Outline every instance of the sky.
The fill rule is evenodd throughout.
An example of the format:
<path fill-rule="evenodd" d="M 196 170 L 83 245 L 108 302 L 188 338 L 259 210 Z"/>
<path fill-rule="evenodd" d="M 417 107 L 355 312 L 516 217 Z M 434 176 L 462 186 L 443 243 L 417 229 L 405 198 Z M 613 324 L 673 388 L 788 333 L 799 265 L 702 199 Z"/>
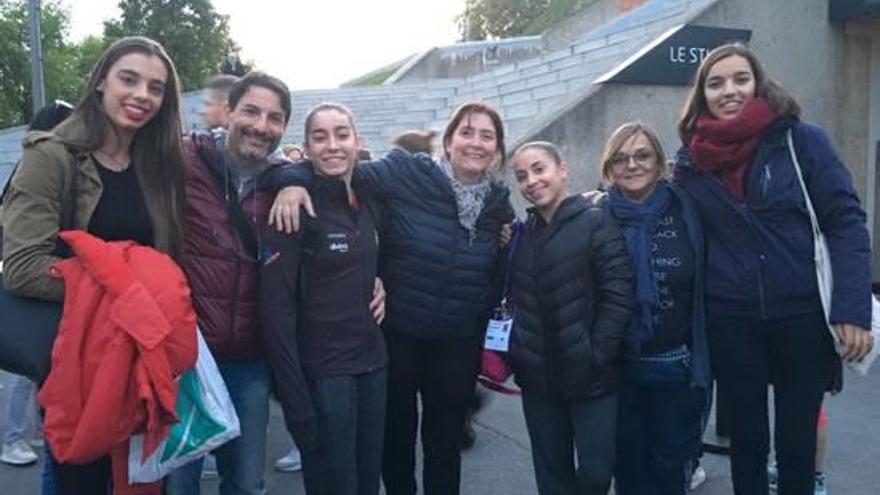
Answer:
<path fill-rule="evenodd" d="M 457 36 L 455 17 L 463 8 L 464 0 L 213 0 L 213 5 L 218 12 L 229 16 L 232 37 L 242 47 L 242 60 L 253 60 L 257 67 L 281 78 L 293 89 L 310 89 L 331 88 L 360 75 L 429 48 L 455 43 Z M 90 34 L 100 34 L 103 30 L 103 21 L 118 16 L 117 0 L 61 0 L 71 14 L 71 38 L 78 40 Z"/>

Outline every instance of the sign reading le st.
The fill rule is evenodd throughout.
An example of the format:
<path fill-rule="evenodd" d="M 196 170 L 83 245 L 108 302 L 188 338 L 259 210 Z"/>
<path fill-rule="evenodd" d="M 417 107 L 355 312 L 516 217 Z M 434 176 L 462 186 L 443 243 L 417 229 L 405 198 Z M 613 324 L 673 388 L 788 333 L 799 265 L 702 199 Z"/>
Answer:
<path fill-rule="evenodd" d="M 712 49 L 723 44 L 736 41 L 747 43 L 752 35 L 750 30 L 735 29 L 690 25 L 682 25 L 663 34 L 653 43 L 649 45 L 609 73 L 601 77 L 598 82 L 659 85 L 691 85 L 693 76 L 703 59 Z"/>

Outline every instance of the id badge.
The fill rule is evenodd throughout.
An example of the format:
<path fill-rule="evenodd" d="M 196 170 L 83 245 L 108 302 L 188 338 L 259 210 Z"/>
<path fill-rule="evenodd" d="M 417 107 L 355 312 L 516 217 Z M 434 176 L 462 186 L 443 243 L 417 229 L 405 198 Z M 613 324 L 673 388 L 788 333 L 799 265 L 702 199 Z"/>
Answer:
<path fill-rule="evenodd" d="M 484 345 L 484 349 L 502 352 L 508 352 L 509 348 L 509 343 L 513 322 L 513 313 L 506 304 L 502 304 L 502 306 L 495 308 L 492 313 L 492 317 L 488 323 Z"/>

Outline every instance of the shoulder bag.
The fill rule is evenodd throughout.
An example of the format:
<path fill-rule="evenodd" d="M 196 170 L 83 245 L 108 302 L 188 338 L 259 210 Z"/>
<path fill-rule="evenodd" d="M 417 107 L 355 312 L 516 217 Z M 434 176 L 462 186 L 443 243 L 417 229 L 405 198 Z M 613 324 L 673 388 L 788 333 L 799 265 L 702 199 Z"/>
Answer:
<path fill-rule="evenodd" d="M 19 296 L 7 290 L 3 284 L 0 276 L 0 344 L 0 369 L 29 378 L 40 384 L 47 377 L 51 367 L 51 351 L 57 333 L 62 311 L 62 303 Z M 59 230 L 69 230 L 75 228 L 75 209 L 77 190 L 77 179 L 76 160 L 71 160 L 66 174 L 70 177 L 65 181 L 66 187 L 62 189 L 62 216 Z M 62 240 L 57 240 L 55 254 L 62 257 L 69 257 L 69 250 Z M 0 275 L 2 275 L 2 264 L 0 264 Z M 0 198 L 2 202 L 6 189 Z"/>
<path fill-rule="evenodd" d="M 819 226 L 809 193 L 804 181 L 801 168 L 795 150 L 792 133 L 790 128 L 787 133 L 787 144 L 803 194 L 813 230 L 814 250 L 814 257 L 819 295 L 827 322 L 830 315 L 833 286 L 833 278 L 830 251 L 825 237 Z M 869 354 L 859 361 L 845 362 L 849 367 L 861 375 L 866 375 L 878 353 L 878 344 L 880 336 L 880 304 L 876 297 L 872 296 L 872 320 L 870 330 L 874 339 L 874 344 Z M 829 321 L 828 328 L 836 347 L 840 347 L 841 341 Z"/>

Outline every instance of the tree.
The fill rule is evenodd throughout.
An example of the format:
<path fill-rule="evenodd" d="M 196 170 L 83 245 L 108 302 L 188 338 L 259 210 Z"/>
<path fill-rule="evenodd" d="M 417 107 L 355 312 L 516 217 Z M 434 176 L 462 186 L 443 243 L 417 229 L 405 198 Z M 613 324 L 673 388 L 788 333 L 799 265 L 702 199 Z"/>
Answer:
<path fill-rule="evenodd" d="M 577 11 L 597 1 L 598 0 L 466 0 L 464 10 L 457 18 L 459 30 L 464 40 L 480 40 L 490 38 L 504 38 L 538 34 Z"/>
<path fill-rule="evenodd" d="M 0 0 L 0 128 L 27 123 L 32 115 L 31 73 L 27 5 L 25 0 Z M 75 101 L 85 83 L 93 59 L 87 61 L 87 57 L 98 56 L 84 48 L 88 43 L 75 44 L 67 41 L 69 22 L 68 14 L 55 0 L 43 3 L 41 10 L 41 36 L 44 60 L 45 92 L 47 99 L 64 99 L 68 101 Z"/>
<path fill-rule="evenodd" d="M 104 36 L 111 41 L 129 35 L 143 35 L 160 42 L 174 61 L 184 90 L 199 89 L 207 79 L 217 74 L 226 57 L 239 51 L 238 45 L 231 39 L 228 16 L 217 13 L 210 0 L 121 0 L 118 4 L 122 14 L 120 19 L 105 22 Z"/>

